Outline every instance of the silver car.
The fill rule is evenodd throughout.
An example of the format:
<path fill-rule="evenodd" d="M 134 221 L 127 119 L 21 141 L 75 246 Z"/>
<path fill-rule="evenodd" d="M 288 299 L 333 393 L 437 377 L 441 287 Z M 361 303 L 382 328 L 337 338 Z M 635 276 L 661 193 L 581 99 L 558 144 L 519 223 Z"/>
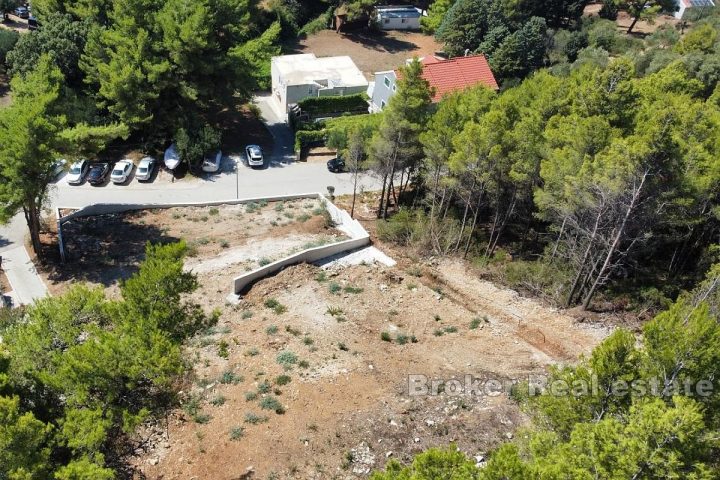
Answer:
<path fill-rule="evenodd" d="M 124 183 L 128 178 L 132 171 L 134 165 L 132 161 L 127 159 L 125 159 L 116 163 L 111 173 L 111 180 L 113 183 L 120 184 Z"/>
<path fill-rule="evenodd" d="M 246 153 L 247 161 L 249 166 L 262 166 L 264 162 L 263 156 L 261 148 L 257 145 L 247 145 L 246 148 Z"/>
<path fill-rule="evenodd" d="M 82 183 L 88 171 L 89 166 L 89 162 L 83 159 L 75 162 L 71 165 L 66 178 L 67 183 L 71 185 L 77 185 Z"/>
<path fill-rule="evenodd" d="M 140 160 L 137 168 L 135 177 L 139 181 L 146 181 L 151 179 L 155 166 L 155 160 L 150 157 L 145 157 Z"/>

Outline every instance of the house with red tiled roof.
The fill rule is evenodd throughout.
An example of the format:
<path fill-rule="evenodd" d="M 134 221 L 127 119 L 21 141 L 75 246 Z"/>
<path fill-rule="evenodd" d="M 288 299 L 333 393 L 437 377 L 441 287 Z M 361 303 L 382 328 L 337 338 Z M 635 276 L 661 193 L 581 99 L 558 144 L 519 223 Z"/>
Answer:
<path fill-rule="evenodd" d="M 434 56 L 425 57 L 420 60 L 423 65 L 423 76 L 434 90 L 433 102 L 438 102 L 447 94 L 481 84 L 495 90 L 499 88 L 494 76 L 484 55 L 479 54 L 449 59 L 444 59 Z M 379 112 L 384 108 L 397 90 L 398 70 L 387 71 L 375 73 L 375 78 L 368 88 L 368 95 L 370 99 L 370 112 Z"/>

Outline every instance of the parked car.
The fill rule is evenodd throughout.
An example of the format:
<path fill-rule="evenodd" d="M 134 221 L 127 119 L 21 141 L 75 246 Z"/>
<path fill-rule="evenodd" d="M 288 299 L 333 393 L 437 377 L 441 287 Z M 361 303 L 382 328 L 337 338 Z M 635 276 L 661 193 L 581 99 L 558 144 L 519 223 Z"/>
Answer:
<path fill-rule="evenodd" d="M 212 154 L 206 157 L 205 158 L 202 165 L 202 169 L 204 172 L 213 173 L 217 172 L 220 169 L 222 157 L 222 153 L 219 149 L 214 155 Z"/>
<path fill-rule="evenodd" d="M 140 161 L 136 171 L 136 175 L 135 176 L 138 181 L 146 181 L 151 179 L 155 165 L 155 160 L 150 157 L 143 157 Z"/>
<path fill-rule="evenodd" d="M 33 31 L 38 29 L 39 27 L 39 23 L 37 19 L 37 18 L 32 15 L 30 15 L 28 19 L 28 30 Z"/>
<path fill-rule="evenodd" d="M 337 157 L 332 159 L 327 162 L 327 167 L 330 172 L 333 172 L 338 173 L 344 171 L 345 167 L 345 163 L 343 159 L 339 157 Z"/>
<path fill-rule="evenodd" d="M 95 163 L 90 166 L 88 172 L 87 176 L 87 180 L 90 184 L 95 185 L 103 184 L 105 181 L 109 172 L 110 168 L 108 163 Z"/>
<path fill-rule="evenodd" d="M 16 16 L 22 19 L 28 19 L 30 15 L 28 8 L 23 6 L 18 6 L 14 11 L 15 16 Z"/>
<path fill-rule="evenodd" d="M 247 145 L 246 148 L 246 154 L 248 165 L 253 166 L 262 166 L 264 162 L 263 155 L 261 148 L 257 145 Z"/>
<path fill-rule="evenodd" d="M 64 159 L 57 159 L 52 165 L 52 177 L 54 178 L 58 176 L 65 171 L 66 166 L 68 162 Z"/>
<path fill-rule="evenodd" d="M 121 184 L 127 181 L 133 169 L 134 165 L 132 161 L 127 159 L 122 160 L 117 162 L 112 170 L 110 177 L 112 182 L 117 184 Z"/>
<path fill-rule="evenodd" d="M 81 184 L 83 181 L 88 171 L 89 166 L 89 162 L 83 159 L 75 162 L 71 165 L 66 178 L 67 183 L 73 185 Z"/>

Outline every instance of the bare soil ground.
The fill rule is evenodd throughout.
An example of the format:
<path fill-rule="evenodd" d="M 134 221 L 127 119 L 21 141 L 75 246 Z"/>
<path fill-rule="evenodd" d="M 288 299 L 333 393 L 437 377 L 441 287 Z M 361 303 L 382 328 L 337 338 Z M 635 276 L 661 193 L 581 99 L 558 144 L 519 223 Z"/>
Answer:
<path fill-rule="evenodd" d="M 339 34 L 331 30 L 325 30 L 285 46 L 286 53 L 314 53 L 317 57 L 328 56 L 347 55 L 351 57 L 358 68 L 370 79 L 375 72 L 394 69 L 403 65 L 406 59 L 429 55 L 441 49 L 441 45 L 431 36 L 416 32 L 402 32 L 396 31 L 384 32 L 358 31 Z"/>
<path fill-rule="evenodd" d="M 324 163 L 331 159 L 337 157 L 337 150 L 326 147 L 316 147 L 308 149 L 307 153 L 304 159 L 300 159 L 311 163 Z"/>
<path fill-rule="evenodd" d="M 225 305 L 219 325 L 194 340 L 187 353 L 194 359 L 194 373 L 183 389 L 184 407 L 171 413 L 166 425 L 152 425 L 142 432 L 147 449 L 139 449 L 133 461 L 140 478 L 189 479 L 286 478 L 290 479 L 361 478 L 393 457 L 406 461 L 421 450 L 455 441 L 469 455 L 480 455 L 511 435 L 526 420 L 505 389 L 497 396 L 409 396 L 408 374 L 421 374 L 434 379 L 463 379 L 467 373 L 485 381 L 523 380 L 530 373 L 543 373 L 549 365 L 575 361 L 608 334 L 603 328 L 580 324 L 565 314 L 478 279 L 462 262 L 450 260 L 389 268 L 372 265 L 325 270 L 309 265 L 291 267 L 254 285 L 240 305 Z M 201 293 L 212 305 L 223 306 L 224 294 L 205 290 Z M 261 408 L 277 399 L 281 413 Z"/>
<path fill-rule="evenodd" d="M 196 270 L 203 284 L 226 295 L 230 293 L 231 279 L 240 274 L 308 246 L 334 242 L 342 238 L 344 234 L 326 226 L 320 203 L 312 198 L 285 202 L 257 203 L 242 205 L 223 205 L 216 207 L 184 207 L 148 210 L 75 219 L 64 224 L 63 229 L 68 263 L 50 263 L 43 268 L 41 274 L 52 294 L 62 293 L 74 282 L 83 281 L 103 285 L 113 291 L 119 280 L 129 277 L 136 270 L 143 257 L 146 242 L 171 242 L 185 239 L 191 249 L 186 263 L 187 268 Z"/>
<path fill-rule="evenodd" d="M 637 22 L 633 30 L 634 34 L 641 35 L 651 34 L 663 25 L 670 25 L 675 26 L 679 24 L 680 20 L 671 15 L 663 14 L 659 16 L 651 23 L 642 20 Z M 626 32 L 632 22 L 632 18 L 624 11 L 619 11 L 616 22 L 619 31 Z M 603 5 L 598 3 L 588 5 L 584 11 L 584 15 L 589 17 L 598 15 Z"/>

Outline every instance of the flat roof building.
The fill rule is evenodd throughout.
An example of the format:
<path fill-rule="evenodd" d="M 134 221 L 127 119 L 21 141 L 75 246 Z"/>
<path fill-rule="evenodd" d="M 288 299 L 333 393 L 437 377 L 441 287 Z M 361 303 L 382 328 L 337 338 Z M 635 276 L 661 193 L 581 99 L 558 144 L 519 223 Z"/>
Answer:
<path fill-rule="evenodd" d="M 271 61 L 272 93 L 280 105 L 282 111 L 286 113 L 289 105 L 294 104 L 305 98 L 324 96 L 338 96 L 349 95 L 364 92 L 367 88 L 368 82 L 364 75 L 357 67 L 349 56 L 325 57 L 316 57 L 313 53 L 272 57 Z"/>

